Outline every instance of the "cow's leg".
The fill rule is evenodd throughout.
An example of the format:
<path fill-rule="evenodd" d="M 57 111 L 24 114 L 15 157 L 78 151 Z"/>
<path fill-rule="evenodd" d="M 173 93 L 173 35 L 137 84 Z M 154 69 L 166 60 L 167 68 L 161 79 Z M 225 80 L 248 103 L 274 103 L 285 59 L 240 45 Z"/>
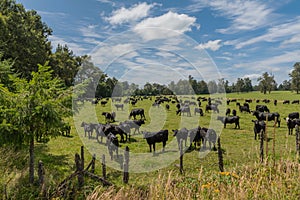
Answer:
<path fill-rule="evenodd" d="M 166 141 L 163 141 L 163 147 L 162 152 L 165 152 Z"/>
<path fill-rule="evenodd" d="M 149 144 L 150 152 L 152 152 L 152 144 Z"/>

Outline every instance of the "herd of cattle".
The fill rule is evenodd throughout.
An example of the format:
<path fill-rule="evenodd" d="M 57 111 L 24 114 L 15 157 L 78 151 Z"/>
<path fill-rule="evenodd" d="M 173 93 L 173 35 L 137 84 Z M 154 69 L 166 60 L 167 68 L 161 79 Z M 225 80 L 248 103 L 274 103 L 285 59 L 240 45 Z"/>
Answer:
<path fill-rule="evenodd" d="M 91 138 L 95 138 L 101 143 L 103 143 L 103 138 L 106 138 L 106 144 L 105 142 L 112 160 L 114 151 L 118 157 L 118 152 L 119 140 L 117 135 L 121 136 L 119 141 L 124 143 L 131 139 L 131 130 L 134 129 L 134 134 L 140 134 L 140 127 L 145 124 L 146 118 L 144 108 L 133 108 L 130 112 L 127 120 L 123 121 L 118 124 L 114 123 L 116 116 L 116 112 L 102 112 L 102 114 L 105 118 L 105 123 L 90 123 L 82 122 L 81 127 L 83 127 L 85 137 Z M 117 110 L 124 110 L 124 104 L 130 104 L 134 107 L 138 101 L 142 101 L 146 99 L 152 101 L 152 106 L 155 107 L 164 106 L 166 110 L 170 110 L 170 104 L 176 104 L 176 115 L 191 116 L 191 105 L 195 106 L 194 111 L 195 116 L 199 113 L 200 117 L 204 115 L 201 104 L 206 102 L 205 109 L 205 113 L 212 112 L 219 113 L 219 107 L 223 101 L 216 99 L 201 97 L 196 98 L 192 97 L 191 100 L 185 100 L 179 99 L 175 96 L 170 96 L 168 97 L 162 96 L 156 97 L 136 97 L 127 98 L 122 102 L 122 98 L 111 98 L 112 102 Z M 178 149 L 181 140 L 187 147 L 187 141 L 189 138 L 189 148 L 197 148 L 197 144 L 202 148 L 206 149 L 207 142 L 209 145 L 209 149 L 215 149 L 215 146 L 218 136 L 215 130 L 199 126 L 191 129 L 186 128 L 167 130 L 169 129 L 162 130 L 155 132 L 142 131 L 143 137 L 149 146 L 150 152 L 155 152 L 155 143 L 163 143 L 163 152 L 169 138 L 169 132 L 173 131 L 173 136 L 176 137 L 178 144 Z M 277 112 L 271 112 L 266 104 L 271 102 L 269 100 L 263 100 L 264 105 L 256 105 L 255 110 L 250 110 L 249 104 L 253 102 L 251 99 L 246 99 L 244 103 L 242 104 L 235 99 L 227 99 L 227 106 L 234 101 L 240 113 L 253 113 L 251 114 L 257 118 L 251 122 L 253 122 L 254 137 L 255 140 L 263 136 L 266 129 L 266 121 L 274 121 L 274 127 L 277 123 L 280 128 L 280 114 Z M 240 118 L 237 114 L 237 110 L 228 108 L 224 116 L 217 116 L 217 120 L 224 124 L 225 129 L 227 124 L 235 124 L 235 128 L 240 128 Z M 291 134 L 296 125 L 300 125 L 299 112 L 292 112 L 284 119 L 286 120 L 289 134 Z M 92 100 L 92 104 L 96 104 L 100 103 L 103 107 L 108 103 L 109 99 L 98 99 Z M 298 100 L 290 102 L 293 104 L 295 103 L 299 104 Z M 288 101 L 283 101 L 283 104 L 291 103 Z M 275 100 L 273 105 L 277 105 L 277 101 Z M 255 103 L 260 103 L 257 99 Z M 95 137 L 93 137 L 93 132 L 95 132 Z"/>

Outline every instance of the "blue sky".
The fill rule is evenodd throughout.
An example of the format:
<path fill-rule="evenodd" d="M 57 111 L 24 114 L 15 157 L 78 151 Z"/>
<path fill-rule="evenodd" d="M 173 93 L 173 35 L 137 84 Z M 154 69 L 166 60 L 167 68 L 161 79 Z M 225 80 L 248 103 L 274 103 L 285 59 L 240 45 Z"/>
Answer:
<path fill-rule="evenodd" d="M 141 1 L 79 0 L 45 0 L 41 1 L 31 0 L 16 0 L 21 3 L 29 10 L 34 9 L 42 16 L 42 20 L 53 30 L 53 34 L 50 38 L 54 48 L 58 43 L 67 45 L 77 55 L 91 54 L 93 62 L 109 75 L 114 76 L 121 80 L 142 84 L 146 82 L 158 82 L 163 84 L 185 78 L 190 74 L 196 79 L 215 80 L 222 78 L 235 83 L 238 77 L 249 77 L 255 85 L 257 78 L 265 72 L 273 74 L 278 84 L 289 78 L 288 74 L 293 68 L 294 63 L 300 61 L 300 0 L 175 0 Z"/>

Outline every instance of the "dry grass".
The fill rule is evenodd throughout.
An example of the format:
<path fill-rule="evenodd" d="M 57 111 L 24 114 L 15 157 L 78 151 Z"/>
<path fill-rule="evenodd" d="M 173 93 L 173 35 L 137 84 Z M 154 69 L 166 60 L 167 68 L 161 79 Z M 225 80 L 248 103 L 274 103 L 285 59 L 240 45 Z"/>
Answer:
<path fill-rule="evenodd" d="M 159 174 L 157 178 L 154 179 L 150 185 L 143 189 L 132 186 L 126 186 L 119 188 L 112 187 L 105 189 L 102 187 L 98 187 L 87 199 L 91 200 L 94 199 L 149 199 L 153 200 L 170 199 L 236 199 L 240 200 L 243 199 L 299 199 L 300 195 L 300 179 L 299 175 L 300 169 L 300 164 L 294 161 L 281 160 L 274 166 L 267 165 L 267 163 L 261 164 L 255 163 L 251 166 L 243 166 L 235 169 L 231 172 L 225 172 L 208 175 L 204 174 L 202 170 L 199 171 L 199 175 L 197 180 L 190 179 L 187 177 L 176 175 L 171 171 L 167 174 Z"/>

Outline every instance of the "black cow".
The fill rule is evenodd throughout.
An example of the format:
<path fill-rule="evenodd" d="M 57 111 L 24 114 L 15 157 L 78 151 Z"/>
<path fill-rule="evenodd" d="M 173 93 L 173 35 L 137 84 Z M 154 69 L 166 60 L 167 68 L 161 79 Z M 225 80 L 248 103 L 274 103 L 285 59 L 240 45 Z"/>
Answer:
<path fill-rule="evenodd" d="M 234 108 L 232 111 L 232 115 L 235 116 L 237 115 L 237 112 Z"/>
<path fill-rule="evenodd" d="M 104 132 L 105 126 L 107 125 L 103 124 L 100 123 L 95 125 L 96 133 L 96 138 L 98 142 L 102 143 L 103 139 L 103 137 L 107 137 L 106 136 Z M 99 142 L 99 138 L 100 136 L 101 140 Z"/>
<path fill-rule="evenodd" d="M 190 108 L 191 107 L 185 106 L 181 108 L 176 111 L 176 114 L 180 116 L 182 112 L 183 116 L 185 112 L 187 115 L 187 116 L 191 116 L 191 113 Z"/>
<path fill-rule="evenodd" d="M 291 135 L 293 134 L 293 129 L 294 129 L 296 125 L 300 126 L 300 119 L 291 119 L 287 118 L 286 120 L 288 129 L 288 134 Z"/>
<path fill-rule="evenodd" d="M 115 104 L 116 109 L 118 110 L 120 108 L 123 112 L 124 106 L 124 104 Z"/>
<path fill-rule="evenodd" d="M 83 127 L 84 128 L 85 138 L 87 133 L 88 135 L 88 139 L 89 137 L 89 140 L 92 135 L 93 130 L 93 126 L 90 126 L 92 125 L 85 122 L 83 122 L 81 123 L 81 127 Z"/>
<path fill-rule="evenodd" d="M 219 111 L 218 106 L 214 104 L 212 104 L 208 105 L 210 104 L 206 105 L 206 107 L 205 111 L 208 112 L 210 111 L 208 110 L 211 110 L 215 112 L 219 113 Z"/>
<path fill-rule="evenodd" d="M 195 107 L 194 110 L 194 115 L 196 115 L 196 113 L 199 113 L 201 117 L 202 116 L 204 115 L 204 114 L 202 109 L 200 108 Z"/>
<path fill-rule="evenodd" d="M 165 106 L 168 111 L 170 109 L 170 105 L 169 104 L 165 104 L 167 105 Z"/>
<path fill-rule="evenodd" d="M 107 123 L 110 122 L 115 122 L 116 113 L 114 112 L 111 113 L 107 112 L 102 112 L 103 117 L 104 116 Z"/>
<path fill-rule="evenodd" d="M 288 119 L 299 119 L 299 112 L 293 112 L 291 113 L 288 114 Z"/>
<path fill-rule="evenodd" d="M 146 119 L 144 112 L 144 109 L 142 108 L 139 108 L 135 109 L 131 110 L 131 111 L 129 115 L 129 120 L 132 116 L 135 120 L 136 118 L 137 117 L 135 116 L 140 115 L 141 119 Z"/>
<path fill-rule="evenodd" d="M 153 151 L 155 154 L 155 144 L 158 143 L 162 142 L 163 143 L 163 147 L 162 151 L 164 152 L 166 144 L 166 143 L 168 140 L 168 130 L 166 129 L 167 130 L 162 130 L 158 132 L 143 132 L 144 140 L 145 138 L 149 146 L 150 150 L 151 153 L 152 151 L 152 145 L 153 147 Z"/>
<path fill-rule="evenodd" d="M 207 141 L 209 144 L 209 148 L 210 150 L 213 143 L 213 149 L 216 150 L 215 144 L 216 144 L 217 139 L 217 135 L 215 130 L 202 127 L 200 131 L 200 134 L 203 138 L 204 136 L 203 147 L 205 149 L 206 149 L 206 145 Z"/>
<path fill-rule="evenodd" d="M 239 121 L 239 116 L 217 116 L 217 120 L 219 120 L 224 124 L 224 128 L 226 128 L 226 124 L 228 123 L 230 124 L 234 123 L 235 124 L 235 128 L 240 128 Z"/>
<path fill-rule="evenodd" d="M 145 120 L 141 119 L 137 120 L 128 120 L 121 123 L 122 124 L 127 124 L 131 130 L 132 129 L 134 128 L 135 130 L 134 129 L 134 134 L 135 134 L 137 130 L 139 134 L 140 133 L 139 129 L 142 124 L 145 124 Z"/>
<path fill-rule="evenodd" d="M 299 100 L 294 100 L 290 103 L 293 104 L 299 104 Z"/>
<path fill-rule="evenodd" d="M 246 112 L 251 113 L 251 112 L 248 106 L 241 106 L 240 104 L 239 108 L 240 112 Z"/>
<path fill-rule="evenodd" d="M 190 139 L 190 145 L 189 149 L 193 148 L 192 147 L 193 142 L 195 147 L 196 148 L 197 148 L 197 144 L 198 144 L 202 141 L 203 143 L 204 139 L 201 135 L 200 132 L 201 128 L 199 125 L 197 128 L 189 129 L 188 132 L 188 136 Z"/>
<path fill-rule="evenodd" d="M 101 106 L 105 106 L 108 102 L 106 101 L 101 101 Z"/>
<path fill-rule="evenodd" d="M 115 135 L 119 134 L 121 136 L 121 140 L 119 141 L 124 142 L 126 142 L 128 138 L 128 136 L 126 132 L 118 125 L 112 124 L 107 124 L 104 129 L 104 134 L 107 135 L 110 133 L 114 134 Z M 124 134 L 126 137 L 125 141 L 124 139 Z"/>
<path fill-rule="evenodd" d="M 60 132 L 63 137 L 64 135 L 68 137 L 70 136 L 71 128 L 70 124 L 68 123 L 64 123 L 63 121 L 63 124 L 62 124 Z"/>
<path fill-rule="evenodd" d="M 266 123 L 263 121 L 256 120 L 252 120 L 252 121 L 254 124 L 254 128 L 253 128 L 255 136 L 254 134 L 254 137 L 255 141 L 257 139 L 257 135 L 258 135 L 258 139 L 261 139 L 259 138 L 264 137 L 266 129 Z"/>
<path fill-rule="evenodd" d="M 276 124 L 277 123 L 278 123 L 278 127 L 280 127 L 280 114 L 278 112 L 270 113 L 266 113 L 257 111 L 253 111 L 253 115 L 256 116 L 256 117 L 259 121 L 268 119 L 268 121 L 275 121 L 274 127 Z"/>
<path fill-rule="evenodd" d="M 111 160 L 113 160 L 113 153 L 115 150 L 117 158 L 118 158 L 118 151 L 119 143 L 118 139 L 114 134 L 110 133 L 107 136 L 107 140 L 106 144 L 110 155 L 111 156 Z"/>
<path fill-rule="evenodd" d="M 226 109 L 226 114 L 224 115 L 229 116 L 231 112 L 231 109 L 229 108 Z"/>
<path fill-rule="evenodd" d="M 245 99 L 245 102 L 248 103 L 252 103 L 252 99 Z"/>
<path fill-rule="evenodd" d="M 290 104 L 290 100 L 285 100 L 284 99 L 283 104 Z"/>
<path fill-rule="evenodd" d="M 173 137 L 174 136 L 175 136 L 177 140 L 178 144 L 178 148 L 180 149 L 180 140 L 184 141 L 185 142 L 185 146 L 186 146 L 188 134 L 188 129 L 184 128 L 183 128 L 179 130 L 176 129 L 171 131 L 175 132 L 174 133 Z"/>
<path fill-rule="evenodd" d="M 263 112 L 270 112 L 270 111 L 266 105 L 256 105 L 256 111 Z"/>
<path fill-rule="evenodd" d="M 274 102 L 274 106 L 277 106 L 277 100 L 275 98 Z"/>

